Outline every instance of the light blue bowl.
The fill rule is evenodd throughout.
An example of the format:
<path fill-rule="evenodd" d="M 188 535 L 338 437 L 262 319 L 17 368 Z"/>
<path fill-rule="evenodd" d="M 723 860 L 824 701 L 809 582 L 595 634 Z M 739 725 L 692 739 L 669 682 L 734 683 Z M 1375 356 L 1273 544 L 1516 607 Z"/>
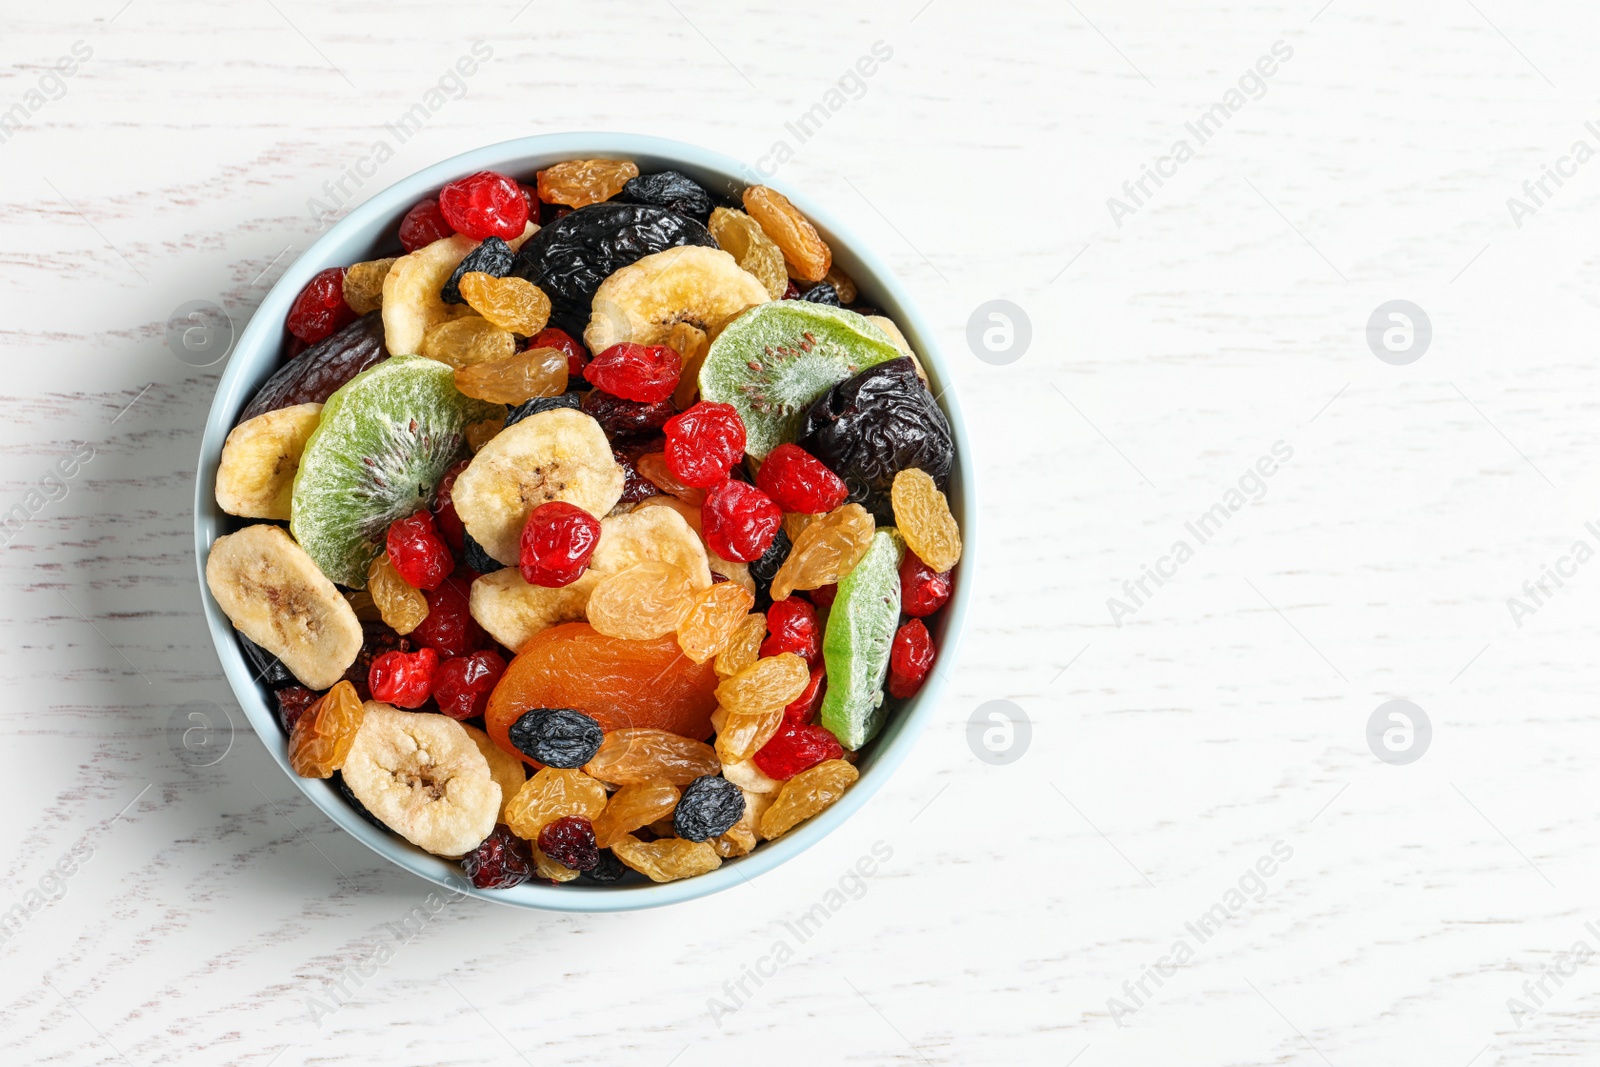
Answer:
<path fill-rule="evenodd" d="M 471 888 L 456 864 L 428 854 L 370 824 L 325 780 L 300 778 L 289 768 L 285 739 L 269 702 L 235 639 L 232 626 L 206 588 L 203 571 L 210 546 L 231 521 L 216 505 L 212 491 L 222 444 L 246 403 L 278 366 L 285 340 L 284 324 L 290 304 L 313 275 L 329 266 L 343 266 L 396 252 L 396 229 L 406 210 L 452 180 L 487 168 L 530 182 L 538 169 L 573 158 L 632 158 L 644 173 L 669 168 L 686 173 L 714 192 L 737 197 L 755 176 L 733 159 L 694 146 L 663 139 L 616 133 L 576 133 L 527 137 L 485 147 L 442 161 L 379 192 L 335 225 L 284 273 L 245 329 L 222 376 L 206 426 L 198 465 L 195 512 L 196 558 L 205 615 L 227 679 L 253 730 L 291 781 L 331 820 L 386 859 L 432 883 L 504 905 L 567 912 L 611 912 L 659 906 L 702 897 L 746 882 L 798 855 L 827 835 L 863 806 L 902 762 L 944 695 L 946 670 L 936 671 L 861 753 L 859 781 L 831 808 L 779 839 L 704 876 L 663 884 L 612 886 L 525 884 L 510 890 L 488 891 Z M 975 560 L 977 518 L 971 452 L 952 379 L 929 326 L 884 264 L 809 197 L 785 190 L 795 204 L 814 223 L 833 249 L 835 262 L 859 285 L 862 302 L 881 308 L 902 329 L 922 363 L 954 433 L 958 452 L 948 495 L 964 536 L 966 559 Z M 943 664 L 953 663 L 972 593 L 973 567 L 969 561 L 933 633 Z"/>

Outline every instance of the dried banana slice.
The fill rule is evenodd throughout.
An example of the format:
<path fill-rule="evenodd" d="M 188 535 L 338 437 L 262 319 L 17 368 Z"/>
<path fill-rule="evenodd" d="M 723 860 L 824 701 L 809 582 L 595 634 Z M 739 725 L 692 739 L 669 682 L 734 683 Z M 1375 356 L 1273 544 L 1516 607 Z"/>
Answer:
<path fill-rule="evenodd" d="M 665 344 L 675 323 L 688 322 L 704 330 L 723 323 L 750 307 L 771 301 L 766 287 L 725 251 L 687 244 L 647 256 L 609 276 L 597 289 L 584 339 L 592 352 L 599 353 L 617 343 L 632 342 L 647 345 Z"/>
<path fill-rule="evenodd" d="M 240 423 L 229 434 L 222 448 L 214 491 L 218 505 L 228 514 L 244 517 L 287 521 L 290 517 L 293 482 L 307 441 L 319 423 L 323 404 L 308 403 L 273 410 Z"/>
<path fill-rule="evenodd" d="M 469 306 L 445 304 L 440 292 L 463 259 L 478 246 L 479 242 L 461 233 L 429 244 L 395 260 L 384 277 L 381 301 L 386 346 L 391 355 L 419 354 L 429 328 L 466 314 L 474 314 Z M 539 227 L 530 222 L 522 235 L 507 243 L 516 251 Z"/>

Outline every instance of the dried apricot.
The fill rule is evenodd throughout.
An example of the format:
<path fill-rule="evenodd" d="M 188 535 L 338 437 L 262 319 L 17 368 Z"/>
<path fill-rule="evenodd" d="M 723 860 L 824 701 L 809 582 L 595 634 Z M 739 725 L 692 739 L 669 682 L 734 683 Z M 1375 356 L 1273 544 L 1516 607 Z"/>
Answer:
<path fill-rule="evenodd" d="M 891 500 L 897 527 L 911 551 L 935 573 L 948 571 L 959 562 L 962 550 L 960 530 L 950 510 L 946 497 L 937 487 L 932 477 L 922 470 L 913 468 L 897 471 L 891 489 Z"/>
<path fill-rule="evenodd" d="M 517 835 L 531 842 L 537 841 L 539 831 L 548 823 L 568 815 L 580 815 L 592 820 L 601 814 L 607 804 L 607 793 L 600 782 L 578 770 L 547 767 L 540 770 L 525 782 L 505 808 L 504 814 L 507 826 Z"/>
<path fill-rule="evenodd" d="M 588 601 L 586 613 L 590 625 L 604 635 L 636 641 L 651 640 L 675 632 L 696 591 L 693 579 L 688 572 L 675 564 L 654 560 L 644 560 L 602 580 L 593 590 Z"/>
<path fill-rule="evenodd" d="M 732 581 L 713 584 L 693 595 L 679 623 L 677 632 L 679 644 L 687 656 L 696 663 L 704 663 L 721 652 L 754 605 L 755 599 L 752 593 Z"/>
<path fill-rule="evenodd" d="M 405 582 L 390 560 L 388 553 L 384 553 L 375 559 L 368 569 L 368 592 L 383 622 L 402 636 L 408 634 L 424 621 L 430 611 L 424 593 Z"/>
<path fill-rule="evenodd" d="M 613 844 L 612 851 L 627 866 L 646 875 L 654 882 L 667 882 L 708 873 L 721 865 L 721 857 L 710 842 L 692 842 L 671 837 L 649 842 L 642 842 L 630 835 L 625 835 Z"/>
<path fill-rule="evenodd" d="M 676 785 L 663 779 L 652 779 L 624 786 L 612 794 L 602 814 L 592 822 L 597 846 L 601 848 L 608 848 L 621 837 L 670 815 L 679 799 L 680 791 Z"/>
<path fill-rule="evenodd" d="M 728 677 L 738 674 L 757 661 L 760 646 L 767 633 L 765 616 L 760 613 L 751 613 L 737 626 L 723 650 L 715 657 L 714 668 L 719 677 Z"/>
<path fill-rule="evenodd" d="M 288 746 L 288 755 L 291 768 L 301 777 L 329 778 L 344 765 L 364 717 L 363 705 L 352 682 L 340 680 L 320 699 L 303 713 L 296 722 Z"/>
<path fill-rule="evenodd" d="M 667 731 L 642 728 L 613 730 L 605 735 L 599 751 L 583 769 L 591 776 L 613 785 L 630 785 L 660 779 L 676 785 L 684 785 L 700 776 L 718 773 L 719 762 L 711 745 Z"/>
<path fill-rule="evenodd" d="M 513 276 L 500 278 L 480 271 L 469 271 L 459 281 L 460 291 L 467 304 L 496 327 L 524 337 L 532 337 L 544 329 L 551 316 L 551 300 L 538 286 L 522 278 Z"/>
<path fill-rule="evenodd" d="M 860 775 L 857 769 L 846 760 L 827 760 L 797 774 L 787 782 L 760 820 L 759 831 L 762 839 L 770 841 L 782 836 L 799 823 L 816 815 L 838 800 Z"/>
<path fill-rule="evenodd" d="M 507 358 L 515 353 L 515 339 L 511 333 L 498 327 L 479 315 L 468 315 L 436 324 L 428 329 L 419 348 L 419 354 L 458 369 L 480 363 Z"/>
<path fill-rule="evenodd" d="M 848 503 L 823 516 L 812 519 L 793 541 L 793 547 L 772 581 L 771 595 L 774 600 L 786 599 L 795 589 L 809 590 L 836 583 L 853 569 L 870 546 L 875 528 L 874 518 L 859 503 Z"/>
<path fill-rule="evenodd" d="M 539 198 L 543 203 L 564 205 L 575 209 L 610 200 L 620 192 L 628 181 L 639 176 L 638 166 L 630 161 L 597 159 L 593 160 L 576 160 L 559 163 L 537 173 L 537 190 Z"/>
<path fill-rule="evenodd" d="M 832 264 L 831 250 L 814 227 L 783 194 L 769 187 L 757 185 L 747 189 L 743 195 L 744 207 L 782 252 L 789 272 L 795 278 L 810 282 L 820 282 L 825 278 Z"/>
<path fill-rule="evenodd" d="M 559 396 L 566 391 L 568 376 L 568 358 L 564 352 L 553 348 L 535 348 L 491 361 L 481 362 L 455 370 L 454 380 L 457 390 L 466 396 L 492 403 L 519 405 L 533 398 Z"/>

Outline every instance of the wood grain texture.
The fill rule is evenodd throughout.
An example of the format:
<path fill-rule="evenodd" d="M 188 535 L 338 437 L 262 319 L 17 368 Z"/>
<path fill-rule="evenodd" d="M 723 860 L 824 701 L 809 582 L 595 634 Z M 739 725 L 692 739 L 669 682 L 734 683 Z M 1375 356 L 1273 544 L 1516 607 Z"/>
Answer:
<path fill-rule="evenodd" d="M 639 1063 L 1511 1064 L 1591 1061 L 1600 1042 L 1600 960 L 1577 966 L 1519 1021 L 1506 1004 L 1579 942 L 1600 953 L 1600 835 L 1594 779 L 1600 564 L 1581 565 L 1520 627 L 1505 605 L 1600 521 L 1598 161 L 1576 168 L 1519 227 L 1505 203 L 1600 126 L 1592 5 L 1465 0 L 1221 3 L 623 2 L 572 5 L 96 0 L 0 13 L 0 112 L 20 101 L 81 41 L 93 55 L 0 146 L 0 510 L 43 499 L 0 555 L 2 728 L 12 789 L 0 911 L 27 900 L 59 857 L 91 853 L 1 947 L 0 1060 L 44 1064 Z M 878 40 L 894 54 L 775 177 L 832 204 L 903 276 L 940 332 L 972 430 L 984 519 L 978 602 L 946 705 L 904 768 L 862 813 L 807 855 L 739 890 L 662 912 L 605 917 L 529 915 L 466 900 L 419 919 L 429 888 L 366 852 L 299 799 L 242 724 L 220 764 L 192 769 L 174 755 L 173 712 L 197 701 L 232 708 L 199 612 L 190 518 L 195 458 L 218 370 L 180 363 L 163 342 L 167 316 L 188 299 L 223 304 L 241 328 L 274 280 L 318 235 L 308 204 L 383 138 L 396 152 L 341 208 L 453 152 L 528 133 L 600 128 L 678 136 L 755 162 Z M 1294 451 L 1264 489 L 1119 628 L 1106 606 L 1280 440 Z M 1106 207 L 1281 40 L 1294 54 L 1119 227 Z M 1363 337 L 1372 309 L 1396 297 L 1420 303 L 1434 323 L 1432 349 L 1409 367 L 1378 362 Z M 1409 767 L 1378 762 L 1363 735 L 1373 709 L 1398 696 L 1427 709 L 1433 747 Z M 964 340 L 972 309 L 1000 297 L 1027 309 L 1032 348 L 1009 367 L 980 363 Z M 994 768 L 968 750 L 967 717 L 987 699 L 1015 700 L 1034 725 L 1023 759 Z M 494 55 L 403 144 L 387 130 L 479 39 Z M 44 479 L 83 442 L 94 455 L 60 491 Z M 1293 853 L 1256 890 L 1247 873 L 1278 842 Z M 1182 940 L 1193 954 L 1159 984 L 1143 975 Z M 1186 926 L 1220 903 L 1229 918 L 1203 940 Z M 877 843 L 892 854 L 865 880 L 849 874 Z M 829 916 L 802 938 L 791 927 L 820 903 Z"/>

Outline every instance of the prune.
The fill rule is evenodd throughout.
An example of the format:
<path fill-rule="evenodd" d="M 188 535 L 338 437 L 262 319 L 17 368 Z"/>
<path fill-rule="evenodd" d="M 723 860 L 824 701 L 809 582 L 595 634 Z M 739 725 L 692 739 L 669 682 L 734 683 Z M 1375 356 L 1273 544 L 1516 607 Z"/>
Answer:
<path fill-rule="evenodd" d="M 890 491 L 897 472 L 913 468 L 922 469 L 943 491 L 953 464 L 954 446 L 947 420 L 919 378 L 910 357 L 904 357 L 875 365 L 834 386 L 813 405 L 802 422 L 798 444 L 840 476 L 850 490 L 850 501 L 863 504 L 881 523 L 893 523 Z"/>
<path fill-rule="evenodd" d="M 294 726 L 302 714 L 320 699 L 320 693 L 298 685 L 291 685 L 276 690 L 274 694 L 276 702 L 278 720 L 286 735 L 292 734 Z"/>
<path fill-rule="evenodd" d="M 835 307 L 842 307 L 843 304 L 835 287 L 831 282 L 823 281 L 808 289 L 800 296 L 799 300 Z"/>
<path fill-rule="evenodd" d="M 749 573 L 756 586 L 756 610 L 765 611 L 772 603 L 770 592 L 772 582 L 792 549 L 792 543 L 786 532 L 780 529 L 763 555 L 757 560 L 749 563 Z"/>
<path fill-rule="evenodd" d="M 657 206 L 692 218 L 704 224 L 713 210 L 713 202 L 709 193 L 696 182 L 679 172 L 669 170 L 636 177 L 628 181 L 615 199 L 619 202 Z"/>
<path fill-rule="evenodd" d="M 497 278 L 506 277 L 511 271 L 516 254 L 502 238 L 490 236 L 462 260 L 441 290 L 441 298 L 446 304 L 466 304 L 459 287 L 462 277 L 469 272 L 482 272 Z"/>
<path fill-rule="evenodd" d="M 535 414 L 556 408 L 580 409 L 581 399 L 579 394 L 571 392 L 552 397 L 541 397 L 532 399 L 512 409 L 508 414 L 504 424 L 507 428 Z"/>
<path fill-rule="evenodd" d="M 504 565 L 500 563 L 488 554 L 478 542 L 473 539 L 469 532 L 464 531 L 463 546 L 463 564 L 480 575 L 488 574 L 503 569 Z"/>
<path fill-rule="evenodd" d="M 599 724 L 594 718 L 569 708 L 535 708 L 523 713 L 508 729 L 509 741 L 518 751 L 550 767 L 577 768 L 589 762 L 601 748 L 603 733 Z"/>
<path fill-rule="evenodd" d="M 651 404 L 622 399 L 598 389 L 593 389 L 584 395 L 580 405 L 580 409 L 595 419 L 610 438 L 643 434 L 660 430 L 678 411 L 670 398 Z"/>
<path fill-rule="evenodd" d="M 335 771 L 332 777 L 332 782 L 350 807 L 365 820 L 387 833 L 389 828 L 366 808 L 356 796 L 344 779 L 342 772 Z"/>
<path fill-rule="evenodd" d="M 270 687 L 274 687 L 295 684 L 297 680 L 284 664 L 274 655 L 248 639 L 242 632 L 236 631 L 236 636 L 243 650 L 253 666 L 255 678 Z"/>
<path fill-rule="evenodd" d="M 360 372 L 387 358 L 381 312 L 371 312 L 306 350 L 277 371 L 260 389 L 238 418 L 240 423 L 270 411 L 306 403 L 323 403 L 339 388 Z"/>
<path fill-rule="evenodd" d="M 648 255 L 684 245 L 717 246 L 707 229 L 695 219 L 654 205 L 607 202 L 582 208 L 552 222 L 530 238 L 518 254 L 511 273 L 535 283 L 549 296 L 554 307 L 551 323 L 579 337 L 588 323 L 592 299 L 601 282 L 620 269 Z"/>
<path fill-rule="evenodd" d="M 696 779 L 685 787 L 673 815 L 674 829 L 678 837 L 691 841 L 703 841 L 726 832 L 739 821 L 745 811 L 745 800 L 740 788 L 718 775 L 707 775 Z"/>
<path fill-rule="evenodd" d="M 595 867 L 580 873 L 580 880 L 597 884 L 608 884 L 618 881 L 627 873 L 627 869 L 610 849 L 600 849 Z"/>

